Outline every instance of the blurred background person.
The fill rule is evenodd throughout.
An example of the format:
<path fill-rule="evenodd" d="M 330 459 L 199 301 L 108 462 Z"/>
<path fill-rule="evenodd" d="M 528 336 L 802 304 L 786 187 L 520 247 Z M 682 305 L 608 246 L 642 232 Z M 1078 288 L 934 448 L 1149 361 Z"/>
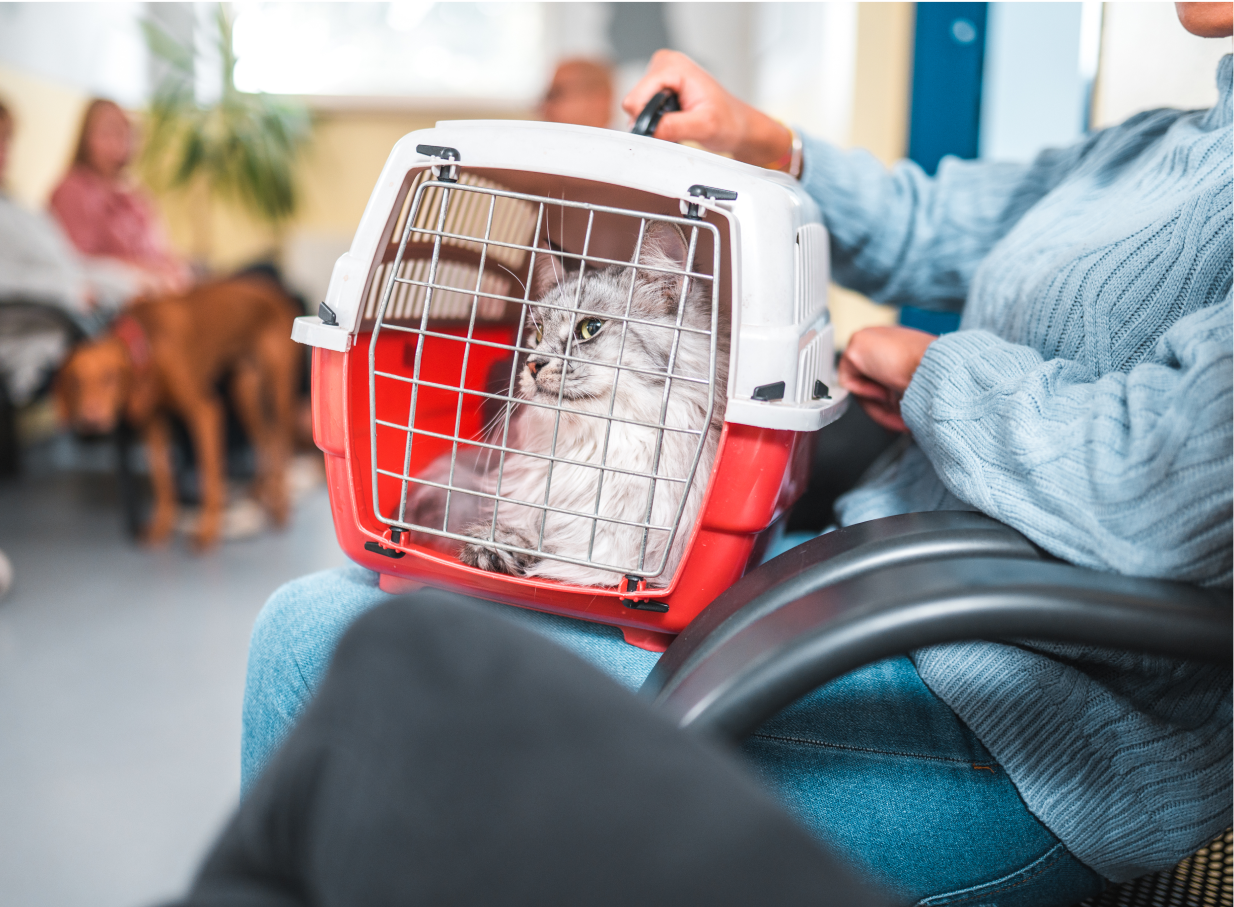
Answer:
<path fill-rule="evenodd" d="M 117 310 L 143 286 L 129 267 L 107 259 L 88 259 L 78 255 L 53 219 L 25 208 L 0 188 L 0 477 L 18 472 L 20 447 L 15 413 L 43 392 L 75 341 L 100 329 Z M 0 187 L 4 185 L 15 127 L 14 119 L 6 105 L 0 101 Z M 0 587 L 4 586 L 3 568 L 0 564 Z"/>
<path fill-rule="evenodd" d="M 91 315 L 97 311 L 111 311 L 120 307 L 140 289 L 141 285 L 132 269 L 116 262 L 90 259 L 80 256 L 53 219 L 25 208 L 5 191 L 8 161 L 16 124 L 7 106 L 0 100 L 0 302 L 35 302 L 57 306 L 73 317 L 88 331 L 98 321 Z"/>
<path fill-rule="evenodd" d="M 79 252 L 85 256 L 115 260 L 135 270 L 148 294 L 184 291 L 191 283 L 189 267 L 172 252 L 150 202 L 138 191 L 128 170 L 134 151 L 133 129 L 123 110 L 113 101 L 95 98 L 86 108 L 71 168 L 51 195 L 50 208 Z"/>
<path fill-rule="evenodd" d="M 613 74 L 610 66 L 601 60 L 582 58 L 568 58 L 558 63 L 547 90 L 538 110 L 539 118 L 547 122 L 572 124 L 606 128 L 614 123 L 614 95 Z"/>

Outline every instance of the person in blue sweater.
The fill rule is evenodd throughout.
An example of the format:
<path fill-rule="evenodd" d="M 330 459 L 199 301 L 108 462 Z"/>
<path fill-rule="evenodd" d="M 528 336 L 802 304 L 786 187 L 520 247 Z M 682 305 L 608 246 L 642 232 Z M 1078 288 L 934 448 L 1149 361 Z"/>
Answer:
<path fill-rule="evenodd" d="M 841 379 L 876 421 L 905 434 L 836 507 L 843 525 L 914 510 L 975 509 L 1002 520 L 1059 558 L 1096 569 L 1229 588 L 1231 581 L 1234 364 L 1231 56 L 1218 67 L 1219 102 L 1209 111 L 1152 110 L 1023 165 L 945 159 L 932 179 L 909 161 L 887 170 L 865 151 L 844 151 L 795 132 L 739 101 L 684 55 L 661 51 L 623 105 L 633 114 L 662 87 L 677 91 L 684 110 L 663 117 L 657 138 L 693 141 L 750 163 L 791 167 L 820 206 L 830 232 L 833 278 L 881 302 L 963 312 L 960 331 L 939 338 L 901 327 L 868 329 L 853 336 L 840 365 Z M 812 694 L 765 726 L 745 748 L 752 767 L 805 826 L 898 896 L 918 904 L 1069 905 L 1114 882 L 1170 866 L 1218 834 L 1231 820 L 1231 675 L 1225 669 L 1079 646 L 977 642 L 933 647 L 865 668 Z M 291 582 L 272 595 L 253 630 L 244 712 L 243 779 L 250 786 L 311 698 L 341 634 L 356 617 L 386 599 L 371 572 L 346 567 Z M 574 651 L 634 689 L 659 656 L 624 644 L 614 628 L 488 603 Z M 1232 34 L 1230 4 L 1177 4 L 1184 28 L 1213 38 Z"/>

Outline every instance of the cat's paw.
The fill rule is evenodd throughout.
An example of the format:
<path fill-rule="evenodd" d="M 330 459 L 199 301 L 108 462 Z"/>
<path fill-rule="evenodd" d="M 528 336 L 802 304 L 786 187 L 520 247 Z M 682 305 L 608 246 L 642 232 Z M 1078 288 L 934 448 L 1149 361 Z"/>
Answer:
<path fill-rule="evenodd" d="M 513 552 L 488 546 L 486 542 L 490 526 L 486 524 L 475 526 L 466 531 L 468 535 L 484 537 L 485 541 L 468 542 L 464 545 L 458 556 L 463 563 L 482 570 L 522 577 L 532 565 L 539 561 L 539 557 L 519 552 Z M 532 548 L 534 543 L 516 531 L 499 527 L 494 535 L 495 541 L 508 545 L 523 548 Z"/>

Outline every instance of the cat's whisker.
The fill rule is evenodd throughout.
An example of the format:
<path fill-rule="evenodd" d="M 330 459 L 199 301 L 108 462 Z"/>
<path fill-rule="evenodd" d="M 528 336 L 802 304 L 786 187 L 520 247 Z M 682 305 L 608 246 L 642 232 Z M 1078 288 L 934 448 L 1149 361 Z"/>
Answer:
<path fill-rule="evenodd" d="M 526 293 L 526 283 L 512 270 L 499 262 L 495 262 L 496 266 L 502 270 L 508 273 L 524 294 Z"/>

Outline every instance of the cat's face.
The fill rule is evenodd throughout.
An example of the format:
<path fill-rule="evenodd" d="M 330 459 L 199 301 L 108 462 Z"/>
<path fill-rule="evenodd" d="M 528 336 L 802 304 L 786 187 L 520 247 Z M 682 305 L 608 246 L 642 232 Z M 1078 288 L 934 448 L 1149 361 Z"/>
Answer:
<path fill-rule="evenodd" d="M 529 308 L 529 332 L 524 344 L 532 350 L 520 375 L 520 394 L 527 399 L 575 401 L 610 397 L 615 378 L 623 389 L 634 392 L 640 387 L 663 388 L 663 380 L 648 372 L 666 372 L 673 341 L 683 279 L 680 275 L 614 266 L 600 270 L 586 268 L 580 282 L 578 272 L 564 273 L 558 257 L 539 255 L 533 288 L 540 303 Z M 646 231 L 639 262 L 654 268 L 684 269 L 688 246 L 680 230 L 670 224 L 654 224 Z M 692 284 L 683 321 L 694 328 L 711 323 L 709 311 L 698 313 L 692 309 L 706 307 L 707 294 Z"/>

